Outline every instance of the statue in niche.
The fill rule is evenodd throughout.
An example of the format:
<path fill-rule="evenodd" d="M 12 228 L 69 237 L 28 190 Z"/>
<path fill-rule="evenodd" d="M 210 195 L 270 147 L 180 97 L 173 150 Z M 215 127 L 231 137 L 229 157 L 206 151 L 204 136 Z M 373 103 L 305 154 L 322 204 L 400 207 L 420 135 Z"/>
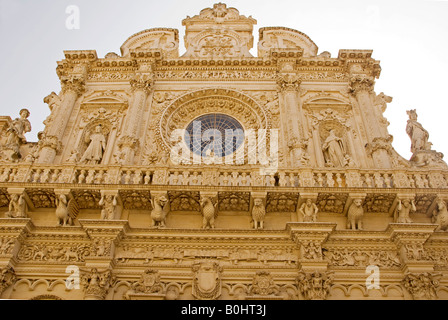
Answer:
<path fill-rule="evenodd" d="M 432 143 L 428 142 L 429 137 L 429 133 L 422 126 L 417 120 L 418 116 L 415 109 L 407 111 L 408 117 L 409 115 L 409 120 L 407 121 L 406 132 L 411 139 L 411 153 L 415 153 L 422 150 L 431 150 L 431 144 Z"/>
<path fill-rule="evenodd" d="M 87 142 L 91 141 L 90 142 L 80 161 L 81 163 L 96 164 L 101 163 L 106 146 L 106 138 L 102 132 L 102 125 L 96 125 L 94 133 L 90 134 Z"/>
<path fill-rule="evenodd" d="M 318 209 L 317 204 L 313 203 L 311 199 L 307 199 L 305 203 L 303 203 L 299 210 L 299 211 L 303 216 L 303 221 L 306 222 L 317 222 L 317 217 Z"/>
<path fill-rule="evenodd" d="M 346 155 L 344 144 L 341 138 L 337 137 L 334 129 L 331 129 L 328 136 L 325 141 L 322 147 L 326 164 L 328 166 L 342 167 L 345 163 L 345 153 Z"/>
<path fill-rule="evenodd" d="M 27 109 L 23 109 L 19 111 L 20 117 L 15 119 L 7 130 L 8 135 L 6 143 L 6 148 L 13 151 L 13 154 L 10 156 L 12 160 L 16 160 L 21 158 L 20 150 L 20 146 L 26 143 L 25 133 L 30 132 L 31 130 L 31 126 L 30 122 L 27 118 L 29 117 L 30 113 Z"/>

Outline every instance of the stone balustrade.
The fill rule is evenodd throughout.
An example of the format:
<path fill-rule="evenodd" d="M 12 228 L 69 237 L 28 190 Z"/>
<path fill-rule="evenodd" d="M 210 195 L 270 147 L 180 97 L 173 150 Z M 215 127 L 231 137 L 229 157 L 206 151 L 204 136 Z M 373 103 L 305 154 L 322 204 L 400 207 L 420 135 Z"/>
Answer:
<path fill-rule="evenodd" d="M 189 186 L 212 186 L 245 187 L 255 186 L 266 187 L 297 187 L 354 188 L 448 188 L 448 174 L 442 171 L 417 169 L 405 171 L 391 170 L 356 169 L 311 169 L 307 168 L 281 169 L 274 173 L 263 173 L 259 168 L 242 166 L 237 168 L 216 168 L 174 167 L 153 167 L 136 166 L 132 167 L 114 166 L 59 166 L 37 165 L 26 166 L 18 164 L 0 166 L 0 183 L 32 183 L 51 184 L 55 183 L 88 184 L 158 185 Z"/>

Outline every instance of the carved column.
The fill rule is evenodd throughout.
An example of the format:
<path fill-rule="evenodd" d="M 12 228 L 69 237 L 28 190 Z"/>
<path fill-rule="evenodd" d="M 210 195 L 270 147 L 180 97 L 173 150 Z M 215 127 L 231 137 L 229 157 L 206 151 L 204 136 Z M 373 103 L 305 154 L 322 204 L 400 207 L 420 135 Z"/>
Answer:
<path fill-rule="evenodd" d="M 92 268 L 89 270 L 84 270 L 81 275 L 81 283 L 83 287 L 85 295 L 85 300 L 105 300 L 110 288 L 115 284 L 116 280 L 112 273 L 110 269 L 100 270 L 96 268 Z"/>
<path fill-rule="evenodd" d="M 68 122 L 70 118 L 75 104 L 79 96 L 83 94 L 85 90 L 85 83 L 84 76 L 80 75 L 73 75 L 61 78 L 62 93 L 63 93 L 62 101 L 54 116 L 58 121 L 54 121 L 47 131 L 40 139 L 39 143 L 40 153 L 36 163 L 53 163 L 54 159 L 61 148 L 61 142 Z"/>
<path fill-rule="evenodd" d="M 391 168 L 391 163 L 388 152 L 383 148 L 377 148 L 377 138 L 384 138 L 382 132 L 378 117 L 374 110 L 372 96 L 374 85 L 374 81 L 373 77 L 364 75 L 355 75 L 357 74 L 351 76 L 349 90 L 353 97 L 356 99 L 363 122 L 367 137 L 368 143 L 369 144 L 375 143 L 374 151 L 372 153 L 373 162 L 385 168 Z"/>
<path fill-rule="evenodd" d="M 286 74 L 280 74 L 277 81 L 279 91 L 280 111 L 281 121 L 285 126 L 283 133 L 285 138 L 286 146 L 284 145 L 285 150 L 288 151 L 289 165 L 294 166 L 298 166 L 302 150 L 302 140 L 303 138 L 300 133 L 300 121 L 301 117 L 299 111 L 299 104 L 298 93 L 301 81 L 295 73 L 288 73 Z"/>
<path fill-rule="evenodd" d="M 140 129 L 147 101 L 147 98 L 152 89 L 153 81 L 153 77 L 152 73 L 144 72 L 138 72 L 131 80 L 130 82 L 133 93 L 132 102 L 128 110 L 126 123 L 124 131 L 118 142 L 122 156 L 122 164 L 132 164 L 133 162 L 136 150 L 139 146 Z"/>

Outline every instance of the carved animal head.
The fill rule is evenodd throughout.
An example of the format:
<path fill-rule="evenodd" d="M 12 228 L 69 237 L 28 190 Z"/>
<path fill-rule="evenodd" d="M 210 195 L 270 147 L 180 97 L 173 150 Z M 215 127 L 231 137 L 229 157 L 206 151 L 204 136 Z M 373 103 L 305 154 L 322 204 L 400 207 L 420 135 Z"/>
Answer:
<path fill-rule="evenodd" d="M 254 206 L 260 207 L 258 206 L 263 206 L 263 199 L 259 198 L 255 198 L 254 201 Z"/>
<path fill-rule="evenodd" d="M 355 199 L 353 202 L 356 207 L 361 207 L 362 203 L 362 200 L 360 199 Z"/>
<path fill-rule="evenodd" d="M 165 196 L 161 196 L 157 198 L 156 201 L 162 208 L 167 204 L 168 200 Z"/>
<path fill-rule="evenodd" d="M 200 201 L 200 205 L 203 207 L 208 204 L 214 205 L 212 198 L 204 196 L 205 197 L 201 197 Z"/>

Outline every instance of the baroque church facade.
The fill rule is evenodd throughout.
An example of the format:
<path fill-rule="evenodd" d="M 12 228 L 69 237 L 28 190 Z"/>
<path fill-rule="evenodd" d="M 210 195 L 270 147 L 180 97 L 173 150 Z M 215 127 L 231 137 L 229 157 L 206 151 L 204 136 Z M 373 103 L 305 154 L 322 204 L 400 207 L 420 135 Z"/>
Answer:
<path fill-rule="evenodd" d="M 179 55 L 179 30 L 155 27 L 130 36 L 121 47 L 121 55 L 112 52 L 100 59 L 94 50 L 64 51 L 65 58 L 56 65 L 62 91 L 44 97 L 51 111 L 37 142 L 27 142 L 24 134 L 31 131 L 30 110 L 22 109 L 18 118 L 0 117 L 1 151 L 0 174 L 0 299 L 210 300 L 401 299 L 448 299 L 448 169 L 442 154 L 432 149 L 427 130 L 418 122 L 416 110 L 409 110 L 406 130 L 411 140 L 412 159 L 406 160 L 394 150 L 387 120 L 383 114 L 392 98 L 373 89 L 382 69 L 370 50 L 340 50 L 336 58 L 325 52 L 319 53 L 317 45 L 303 32 L 284 27 L 260 28 L 257 57 L 249 52 L 254 47 L 253 27 L 258 21 L 220 3 L 184 20 L 186 53 Z"/>

